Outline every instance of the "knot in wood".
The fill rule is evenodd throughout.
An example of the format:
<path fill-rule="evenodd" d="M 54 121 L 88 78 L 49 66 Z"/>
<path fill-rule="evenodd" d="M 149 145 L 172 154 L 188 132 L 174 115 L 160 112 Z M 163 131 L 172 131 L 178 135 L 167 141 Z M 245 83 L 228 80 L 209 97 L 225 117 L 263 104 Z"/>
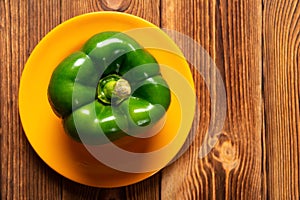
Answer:
<path fill-rule="evenodd" d="M 218 142 L 216 146 L 214 147 L 212 157 L 219 162 L 226 171 L 230 171 L 235 168 L 236 168 L 239 162 L 237 148 L 233 141 L 229 138 L 227 133 L 225 132 L 223 132 L 220 137 Z"/>
<path fill-rule="evenodd" d="M 234 168 L 235 168 L 238 162 L 237 157 L 237 153 L 236 149 L 233 144 L 229 141 L 224 141 L 220 147 L 219 152 L 219 160 L 222 164 L 225 170 L 230 170 Z"/>
<path fill-rule="evenodd" d="M 126 10 L 129 6 L 131 2 L 131 0 L 99 0 L 101 6 L 104 10 L 109 11 L 119 11 L 121 12 Z"/>

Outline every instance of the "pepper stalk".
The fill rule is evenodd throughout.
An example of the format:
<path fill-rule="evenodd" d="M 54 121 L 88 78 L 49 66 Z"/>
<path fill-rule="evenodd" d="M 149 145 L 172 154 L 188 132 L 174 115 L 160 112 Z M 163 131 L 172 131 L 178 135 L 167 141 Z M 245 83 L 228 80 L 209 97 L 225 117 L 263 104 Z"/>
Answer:
<path fill-rule="evenodd" d="M 131 88 L 129 82 L 118 75 L 114 74 L 107 76 L 99 80 L 97 90 L 97 98 L 102 102 L 111 105 L 112 103 L 114 104 L 118 104 L 130 96 L 131 92 Z"/>

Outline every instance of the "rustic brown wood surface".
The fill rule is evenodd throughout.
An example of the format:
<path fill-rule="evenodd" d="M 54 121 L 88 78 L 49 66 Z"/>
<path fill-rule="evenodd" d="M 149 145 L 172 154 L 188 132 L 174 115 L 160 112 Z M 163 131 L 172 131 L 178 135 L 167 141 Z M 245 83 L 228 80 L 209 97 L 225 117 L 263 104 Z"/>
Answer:
<path fill-rule="evenodd" d="M 134 0 L 47 0 L 0 0 L 0 133 L 1 163 L 1 199 L 148 199 L 285 199 L 299 199 L 300 181 L 300 107 L 299 103 L 300 83 L 300 5 L 297 0 Z M 139 183 L 125 187 L 111 189 L 93 188 L 75 183 L 61 176 L 48 167 L 36 154 L 25 137 L 19 117 L 18 108 L 18 92 L 21 73 L 30 54 L 39 41 L 53 28 L 62 22 L 79 14 L 103 10 L 114 10 L 133 14 L 141 17 L 163 28 L 171 29 L 187 35 L 199 43 L 214 60 L 224 79 L 227 97 L 227 114 L 224 128 L 216 145 L 210 153 L 202 159 L 197 156 L 210 120 L 210 95 L 201 77 L 193 70 L 199 104 L 199 124 L 193 125 L 198 134 L 187 152 L 178 160 L 155 175 Z M 212 72 L 211 79 L 216 78 Z"/>

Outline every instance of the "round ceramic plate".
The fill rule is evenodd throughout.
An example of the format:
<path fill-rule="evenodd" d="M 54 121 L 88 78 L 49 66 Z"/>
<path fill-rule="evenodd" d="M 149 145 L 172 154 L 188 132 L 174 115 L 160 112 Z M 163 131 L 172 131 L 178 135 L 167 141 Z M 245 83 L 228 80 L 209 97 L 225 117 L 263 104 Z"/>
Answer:
<path fill-rule="evenodd" d="M 19 94 L 19 107 L 22 124 L 26 135 L 30 143 L 39 156 L 52 168 L 59 173 L 67 178 L 85 185 L 100 187 L 117 187 L 132 184 L 145 179 L 157 172 L 160 169 L 136 173 L 125 172 L 106 165 L 94 157 L 85 147 L 85 146 L 70 139 L 64 132 L 61 121 L 53 112 L 48 101 L 47 94 L 48 85 L 53 71 L 60 62 L 71 53 L 77 50 L 94 34 L 105 31 L 118 31 L 127 33 L 133 37 L 151 53 L 161 65 L 167 66 L 181 75 L 189 83 L 190 87 L 194 88 L 193 81 L 189 67 L 175 43 L 162 31 L 154 25 L 142 19 L 132 15 L 114 12 L 96 12 L 78 16 L 63 23 L 55 28 L 45 36 L 35 48 L 28 60 L 24 69 L 21 80 Z M 172 98 L 171 104 L 167 112 L 167 116 L 165 124 L 162 130 L 157 134 L 150 138 L 127 138 L 117 141 L 118 145 L 130 151 L 143 152 L 149 152 L 156 151 L 165 146 L 172 143 L 170 150 L 160 159 L 164 163 L 173 159 L 184 143 L 186 139 L 193 120 L 194 109 L 193 104 L 195 104 L 193 97 L 176 95 L 173 91 L 184 91 L 177 78 L 167 69 L 162 69 L 162 74 L 167 81 L 172 91 Z M 184 122 L 186 128 L 181 129 Z M 183 112 L 189 113 L 183 117 Z"/>

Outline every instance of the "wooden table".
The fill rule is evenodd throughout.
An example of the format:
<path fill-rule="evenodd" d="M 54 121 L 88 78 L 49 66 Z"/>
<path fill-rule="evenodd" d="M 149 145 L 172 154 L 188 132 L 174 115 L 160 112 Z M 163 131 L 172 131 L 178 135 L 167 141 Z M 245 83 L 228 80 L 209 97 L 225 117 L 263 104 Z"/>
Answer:
<path fill-rule="evenodd" d="M 211 199 L 299 199 L 300 175 L 300 126 L 299 122 L 300 68 L 300 3 L 296 0 L 133 0 L 93 0 L 89 1 L 69 0 L 20 0 L 0 0 L 0 89 L 1 93 L 0 106 L 1 164 L 1 199 Z M 100 189 L 81 185 L 62 177 L 47 166 L 36 154 L 25 137 L 19 117 L 18 108 L 18 91 L 20 78 L 25 62 L 36 45 L 50 30 L 62 22 L 76 15 L 101 10 L 116 10 L 137 15 L 161 27 L 178 31 L 191 37 L 205 48 L 217 65 L 223 77 L 227 94 L 227 114 L 224 128 L 214 149 L 203 159 L 198 158 L 199 147 L 207 130 L 210 117 L 210 96 L 203 80 L 194 74 L 200 108 L 200 129 L 193 144 L 181 158 L 149 179 L 130 186 L 113 189 Z"/>

